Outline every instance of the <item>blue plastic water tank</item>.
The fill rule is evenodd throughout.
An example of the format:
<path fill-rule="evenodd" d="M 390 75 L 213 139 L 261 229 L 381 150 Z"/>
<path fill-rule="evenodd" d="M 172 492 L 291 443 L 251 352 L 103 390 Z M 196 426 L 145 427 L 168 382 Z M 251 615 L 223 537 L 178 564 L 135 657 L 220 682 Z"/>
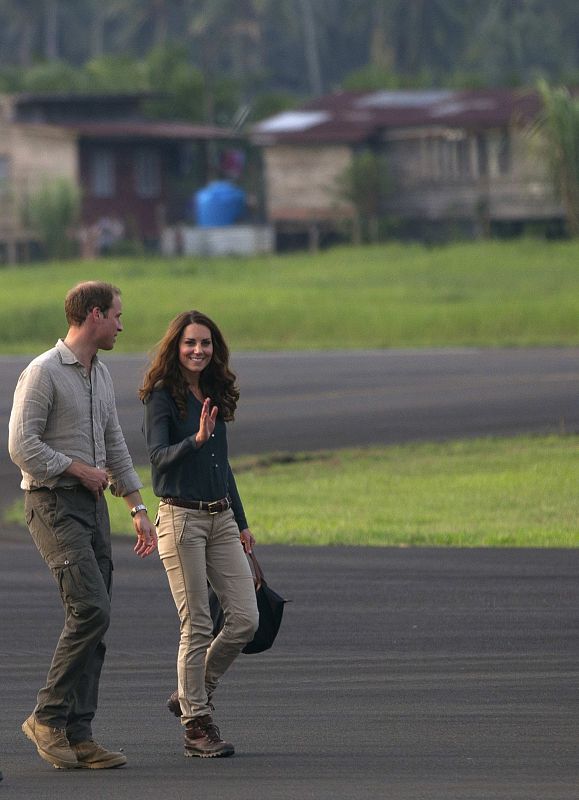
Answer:
<path fill-rule="evenodd" d="M 197 225 L 207 227 L 227 226 L 234 223 L 242 216 L 245 206 L 245 192 L 227 181 L 213 181 L 206 187 L 198 191 L 195 196 Z"/>

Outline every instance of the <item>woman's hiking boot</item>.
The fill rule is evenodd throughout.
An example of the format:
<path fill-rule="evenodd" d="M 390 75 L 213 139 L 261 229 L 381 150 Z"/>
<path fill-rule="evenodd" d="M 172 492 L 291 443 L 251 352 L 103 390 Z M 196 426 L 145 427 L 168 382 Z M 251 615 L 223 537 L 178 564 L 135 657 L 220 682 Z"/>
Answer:
<path fill-rule="evenodd" d="M 234 754 L 234 748 L 232 744 L 221 739 L 219 728 L 214 724 L 211 715 L 198 716 L 194 718 L 185 725 L 185 734 L 184 738 L 185 750 L 185 755 L 189 757 L 195 756 L 204 758 L 219 757 L 226 757 Z"/>

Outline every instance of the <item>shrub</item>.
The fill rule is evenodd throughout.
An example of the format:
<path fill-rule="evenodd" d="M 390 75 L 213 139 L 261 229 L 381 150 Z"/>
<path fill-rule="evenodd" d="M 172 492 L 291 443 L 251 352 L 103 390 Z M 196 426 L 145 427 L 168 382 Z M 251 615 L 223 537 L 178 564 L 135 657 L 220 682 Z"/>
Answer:
<path fill-rule="evenodd" d="M 57 179 L 43 184 L 37 192 L 29 197 L 25 214 L 30 225 L 35 229 L 42 240 L 48 258 L 59 259 L 70 257 L 75 251 L 75 242 L 73 234 L 73 229 L 79 218 L 80 206 L 80 191 L 67 179 Z"/>

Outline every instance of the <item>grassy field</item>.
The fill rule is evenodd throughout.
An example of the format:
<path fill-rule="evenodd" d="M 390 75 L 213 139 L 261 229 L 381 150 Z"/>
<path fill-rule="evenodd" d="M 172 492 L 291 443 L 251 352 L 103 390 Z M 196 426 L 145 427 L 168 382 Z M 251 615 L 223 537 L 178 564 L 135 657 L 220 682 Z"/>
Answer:
<path fill-rule="evenodd" d="M 491 438 L 307 454 L 291 458 L 269 457 L 240 459 L 232 463 L 253 533 L 261 543 L 320 545 L 343 544 L 385 546 L 458 546 L 575 547 L 579 545 L 579 437 L 570 436 Z M 125 505 L 117 499 L 108 500 L 114 531 L 133 534 Z M 157 502 L 151 491 L 148 470 L 139 471 L 146 485 L 143 495 L 154 517 Z M 10 520 L 23 523 L 21 501 L 10 510 Z"/>
<path fill-rule="evenodd" d="M 94 278 L 113 281 L 123 289 L 126 327 L 115 349 L 120 352 L 147 352 L 162 335 L 169 319 L 183 309 L 195 307 L 217 318 L 234 350 L 253 349 L 385 348 L 389 347 L 579 345 L 579 243 L 519 240 L 507 242 L 479 242 L 431 248 L 395 244 L 363 248 L 341 247 L 315 255 L 303 254 L 242 259 L 126 259 L 2 268 L 0 353 L 31 353 L 42 351 L 66 330 L 61 304 L 66 290 L 79 280 Z"/>
<path fill-rule="evenodd" d="M 182 309 L 196 307 L 217 318 L 234 350 L 474 346 L 579 345 L 579 243 L 523 240 L 461 244 L 432 248 L 396 244 L 362 248 L 342 247 L 313 256 L 305 254 L 244 259 L 128 259 L 2 268 L 0 353 L 33 354 L 45 350 L 66 328 L 61 302 L 68 287 L 81 280 L 94 278 L 113 281 L 123 289 L 125 330 L 115 350 L 122 352 L 142 352 L 150 349 L 163 333 L 169 319 Z M 572 437 L 479 440 L 314 454 L 294 459 L 248 459 L 236 464 L 239 484 L 255 534 L 264 542 L 326 544 L 578 547 L 578 441 Z M 130 531 L 123 503 L 110 501 L 115 531 Z M 149 487 L 144 493 L 150 506 L 156 503 Z M 21 519 L 21 508 L 10 510 L 11 519 Z"/>

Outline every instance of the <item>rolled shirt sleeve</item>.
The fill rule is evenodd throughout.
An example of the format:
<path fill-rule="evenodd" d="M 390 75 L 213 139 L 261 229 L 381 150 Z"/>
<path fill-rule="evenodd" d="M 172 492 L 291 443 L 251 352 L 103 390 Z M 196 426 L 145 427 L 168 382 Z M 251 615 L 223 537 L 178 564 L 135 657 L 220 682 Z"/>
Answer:
<path fill-rule="evenodd" d="M 29 476 L 40 485 L 52 488 L 57 485 L 59 476 L 69 467 L 73 459 L 48 444 L 43 438 L 54 399 L 54 387 L 50 374 L 39 365 L 32 365 L 21 374 L 16 387 L 13 406 L 9 424 L 9 451 L 11 459 L 21 470 L 23 474 Z"/>
<path fill-rule="evenodd" d="M 125 496 L 143 487 L 143 485 L 134 468 L 118 419 L 116 408 L 114 404 L 105 429 L 106 468 L 110 483 L 111 492 L 116 496 Z"/>
<path fill-rule="evenodd" d="M 142 487 L 142 483 L 134 469 L 117 416 L 113 386 L 109 371 L 95 355 L 90 374 L 60 339 L 56 347 L 33 360 L 20 376 L 15 392 L 9 427 L 9 448 L 11 459 L 22 469 L 22 489 L 68 487 L 79 484 L 75 478 L 63 473 L 73 461 L 78 461 L 107 471 L 113 494 L 124 496 Z"/>

